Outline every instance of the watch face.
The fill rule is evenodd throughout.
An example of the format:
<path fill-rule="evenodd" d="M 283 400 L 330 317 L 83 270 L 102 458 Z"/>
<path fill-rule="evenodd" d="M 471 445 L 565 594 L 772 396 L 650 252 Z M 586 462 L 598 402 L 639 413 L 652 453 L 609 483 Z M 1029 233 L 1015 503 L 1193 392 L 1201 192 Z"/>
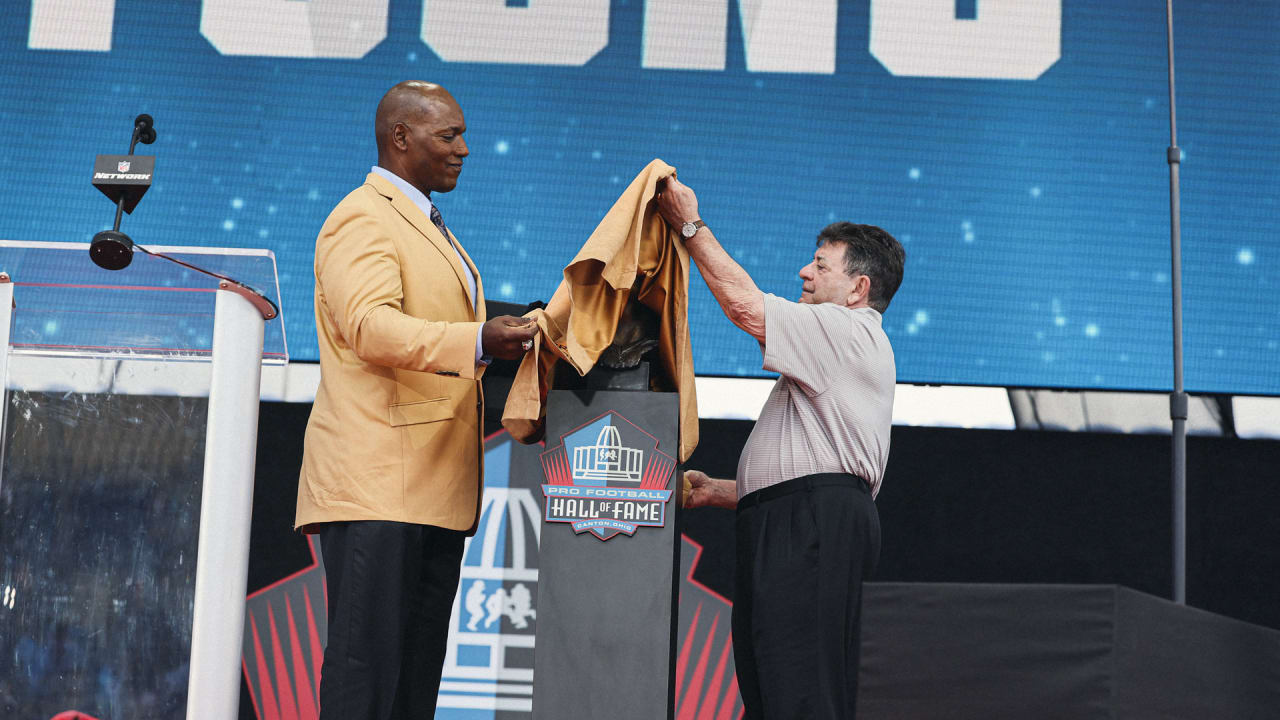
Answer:
<path fill-rule="evenodd" d="M 681 233 L 684 238 L 691 238 L 696 234 L 697 228 L 693 222 L 687 222 L 682 225 Z"/>

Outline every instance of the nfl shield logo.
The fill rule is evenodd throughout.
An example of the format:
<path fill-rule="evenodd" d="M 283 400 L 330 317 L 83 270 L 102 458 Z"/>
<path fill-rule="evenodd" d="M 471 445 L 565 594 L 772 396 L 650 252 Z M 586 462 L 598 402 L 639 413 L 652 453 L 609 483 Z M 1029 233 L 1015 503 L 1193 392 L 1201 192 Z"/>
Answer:
<path fill-rule="evenodd" d="M 119 161 L 117 166 L 118 168 L 118 172 L 125 173 L 129 171 L 131 165 L 130 161 Z"/>

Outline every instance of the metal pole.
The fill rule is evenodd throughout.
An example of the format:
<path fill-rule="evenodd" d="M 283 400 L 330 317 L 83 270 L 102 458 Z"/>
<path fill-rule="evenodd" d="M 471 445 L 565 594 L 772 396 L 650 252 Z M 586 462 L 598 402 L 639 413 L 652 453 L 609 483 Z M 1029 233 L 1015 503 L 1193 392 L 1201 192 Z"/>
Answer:
<path fill-rule="evenodd" d="M 216 293 L 212 361 L 197 562 L 186 719 L 191 720 L 235 720 L 239 712 L 240 678 L 256 444 L 264 318 L 259 309 L 224 281 Z"/>
<path fill-rule="evenodd" d="M 1166 152 L 1170 173 L 1172 322 L 1173 326 L 1173 390 L 1170 396 L 1170 414 L 1172 422 L 1172 451 L 1173 599 L 1176 603 L 1185 604 L 1186 568 L 1186 422 L 1188 415 L 1188 399 L 1184 389 L 1183 364 L 1181 247 L 1179 172 L 1181 152 L 1177 145 L 1172 0 L 1166 0 L 1170 129 L 1170 145 Z"/>
<path fill-rule="evenodd" d="M 7 389 L 8 377 L 8 368 L 14 301 L 14 286 L 8 272 L 0 271 L 0 485 L 3 485 L 3 468 L 5 444 L 5 420 L 8 403 Z"/>

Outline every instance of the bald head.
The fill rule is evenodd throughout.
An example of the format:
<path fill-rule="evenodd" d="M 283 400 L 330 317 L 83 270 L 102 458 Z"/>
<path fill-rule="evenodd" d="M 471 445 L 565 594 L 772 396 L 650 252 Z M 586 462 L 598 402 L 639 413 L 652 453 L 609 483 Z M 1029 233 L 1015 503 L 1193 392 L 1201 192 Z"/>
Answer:
<path fill-rule="evenodd" d="M 469 153 L 462 135 L 466 129 L 461 109 L 451 94 L 440 85 L 412 80 L 398 83 L 386 93 L 378 104 L 375 120 L 375 134 L 380 165 L 408 181 L 424 193 L 435 191 L 447 192 L 455 187 L 463 160 Z"/>
<path fill-rule="evenodd" d="M 375 132 L 379 158 L 383 158 L 388 147 L 395 127 L 397 123 L 409 124 L 424 117 L 438 104 L 457 106 L 456 101 L 446 89 L 439 85 L 417 80 L 412 80 L 399 83 L 386 92 L 377 107 L 375 121 Z"/>

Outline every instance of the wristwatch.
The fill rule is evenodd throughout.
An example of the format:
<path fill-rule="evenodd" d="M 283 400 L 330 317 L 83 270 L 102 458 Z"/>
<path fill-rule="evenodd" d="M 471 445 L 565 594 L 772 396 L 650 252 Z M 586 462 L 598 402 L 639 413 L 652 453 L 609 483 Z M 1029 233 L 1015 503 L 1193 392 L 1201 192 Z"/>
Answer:
<path fill-rule="evenodd" d="M 691 222 L 685 222 L 681 227 L 681 234 L 684 239 L 689 239 L 693 237 L 699 228 L 706 227 L 705 223 L 699 219 Z"/>

